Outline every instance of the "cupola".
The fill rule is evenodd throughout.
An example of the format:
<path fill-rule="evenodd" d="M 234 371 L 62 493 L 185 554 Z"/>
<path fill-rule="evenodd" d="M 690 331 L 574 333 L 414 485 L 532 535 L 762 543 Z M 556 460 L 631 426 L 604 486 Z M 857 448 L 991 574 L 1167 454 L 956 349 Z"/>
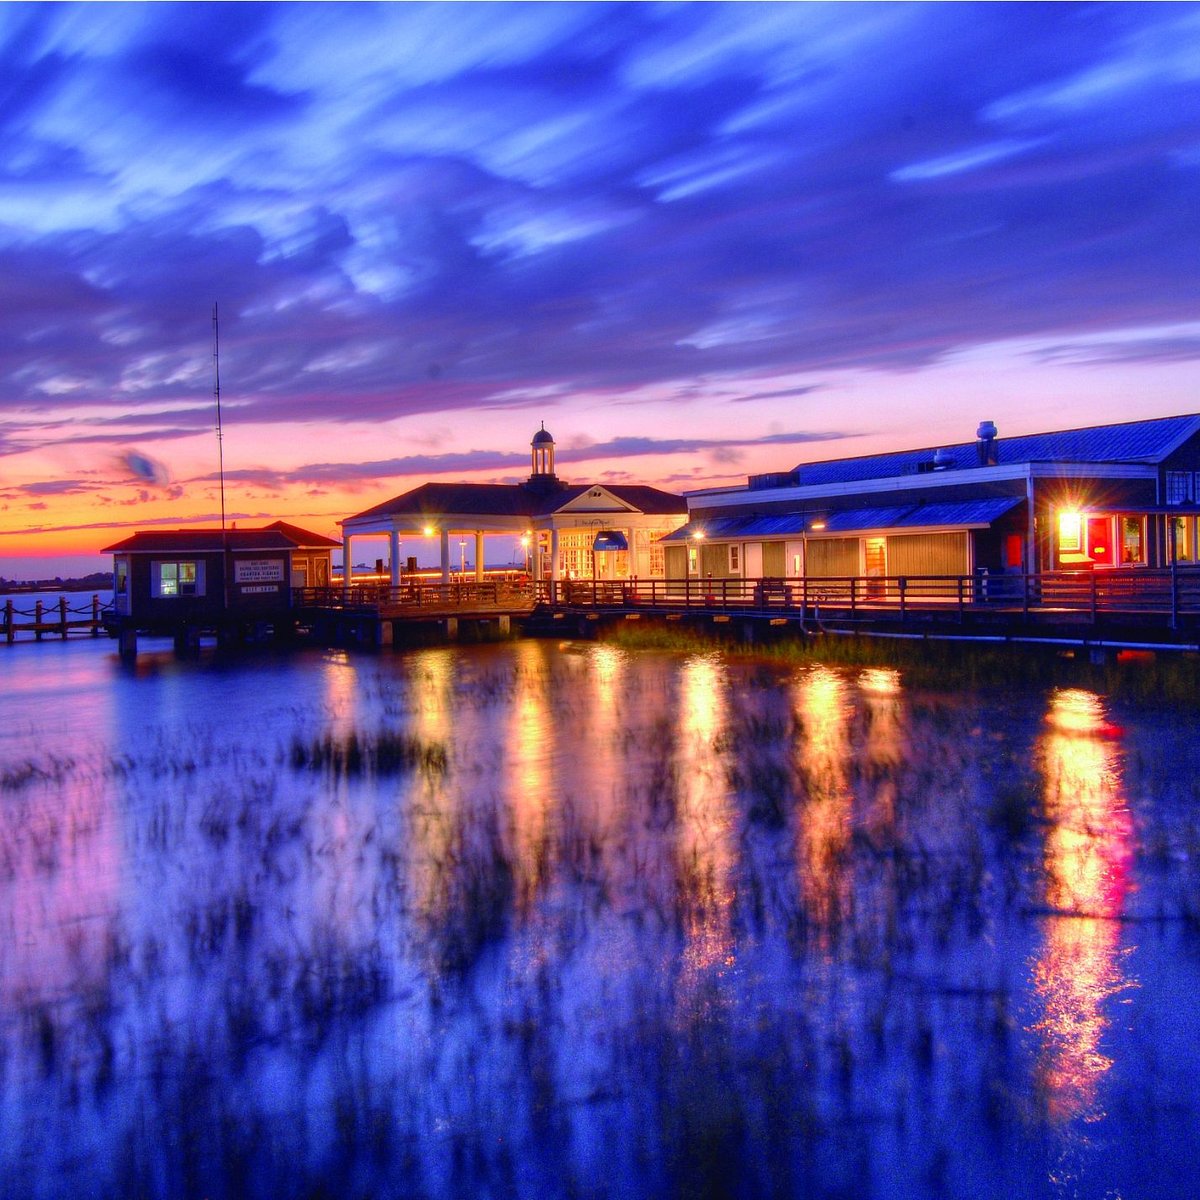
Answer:
<path fill-rule="evenodd" d="M 555 479 L 554 440 L 551 434 L 546 430 L 543 422 L 540 429 L 534 434 L 531 443 L 531 464 L 532 470 L 530 483 L 541 479 Z"/>

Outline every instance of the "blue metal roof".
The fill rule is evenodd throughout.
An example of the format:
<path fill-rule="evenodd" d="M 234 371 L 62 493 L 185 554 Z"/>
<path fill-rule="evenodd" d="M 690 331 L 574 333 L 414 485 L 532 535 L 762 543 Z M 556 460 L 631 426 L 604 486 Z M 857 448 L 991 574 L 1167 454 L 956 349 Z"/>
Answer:
<path fill-rule="evenodd" d="M 1000 465 L 1034 462 L 1074 462 L 1158 464 L 1189 437 L 1200 431 L 1200 414 L 1011 437 L 998 436 L 995 445 Z M 930 464 L 940 449 L 939 463 L 945 462 L 945 469 L 966 469 L 979 466 L 975 442 L 798 465 L 789 482 L 793 486 L 819 486 L 918 474 L 920 464 Z"/>
<path fill-rule="evenodd" d="M 914 528 L 960 529 L 986 527 L 1025 501 L 1020 497 L 994 498 L 887 508 L 878 507 L 850 510 L 830 514 L 826 521 L 825 532 L 849 532 L 869 529 Z"/>
<path fill-rule="evenodd" d="M 911 528 L 961 529 L 986 527 L 1025 501 L 1020 497 L 1001 497 L 937 503 L 863 507 L 822 514 L 813 512 L 803 513 L 749 514 L 695 520 L 662 538 L 662 542 L 686 542 L 697 532 L 702 532 L 705 540 L 721 541 L 828 535 L 878 529 Z"/>

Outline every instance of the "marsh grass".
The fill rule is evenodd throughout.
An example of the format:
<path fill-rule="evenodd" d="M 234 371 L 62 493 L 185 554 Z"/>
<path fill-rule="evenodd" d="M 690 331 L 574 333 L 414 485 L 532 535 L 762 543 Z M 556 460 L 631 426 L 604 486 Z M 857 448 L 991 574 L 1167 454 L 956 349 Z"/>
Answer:
<path fill-rule="evenodd" d="M 368 774 L 387 776 L 400 772 L 417 770 L 442 774 L 447 770 L 448 755 L 444 744 L 426 741 L 408 734 L 385 730 L 368 735 L 352 730 L 339 736 L 329 733 L 306 742 L 293 738 L 289 757 L 292 767 L 298 770 L 329 770 L 354 776 Z"/>
<path fill-rule="evenodd" d="M 412 659 L 402 673 L 374 659 L 345 709 L 297 700 L 274 738 L 226 723 L 78 753 L 3 794 L 0 810 L 0 896 L 11 919 L 0 949 L 0 1196 L 475 1196 L 616 1197 L 681 1196 L 1054 1197 L 1061 1130 L 1101 1132 L 1071 1192 L 1090 1200 L 1118 1181 L 1128 1194 L 1168 1195 L 1189 1170 L 1168 1165 L 1185 1140 L 1169 1132 L 1197 1114 L 1195 1092 L 1173 1090 L 1177 1068 L 1122 1031 L 1159 1013 L 1113 1007 L 1152 994 L 1189 994 L 1200 892 L 1195 750 L 1186 724 L 1137 745 L 1113 721 L 1103 740 L 1047 733 L 1044 702 L 893 685 L 861 667 L 705 655 L 698 672 L 666 656 L 563 654 L 541 648 Z M 1140 890 L 1129 884 L 1129 920 L 1047 913 L 1046 884 L 1120 861 L 1104 815 L 1125 806 L 1136 809 Z M 1072 1117 L 1070 1078 L 1105 1057 L 1114 1065 L 1098 1078 L 1156 1139 L 1158 1175 L 1120 1156 L 1125 1118 Z M 1034 981 L 1094 978 L 1117 990 L 1137 971 L 1142 988 L 1047 996 Z M 1139 913 L 1152 916 L 1163 951 L 1131 957 Z M 1194 1049 L 1176 1042 L 1180 1070 L 1196 1065 Z M 1088 792 L 1082 817 L 1062 801 Z"/>
<path fill-rule="evenodd" d="M 1194 708 L 1200 705 L 1200 655 L 1177 651 L 1123 658 L 1110 655 L 1103 662 L 1093 663 L 1083 651 L 1071 655 L 1050 648 L 1013 645 L 1001 649 L 964 642 L 923 641 L 832 635 L 801 637 L 785 634 L 750 643 L 741 641 L 731 634 L 715 635 L 692 629 L 646 623 L 622 623 L 603 632 L 604 639 L 630 650 L 653 650 L 684 654 L 720 652 L 733 658 L 795 666 L 819 664 L 842 667 L 895 667 L 902 670 L 909 685 L 921 688 L 967 687 L 983 691 L 1017 687 L 1084 686 L 1122 699 Z"/>

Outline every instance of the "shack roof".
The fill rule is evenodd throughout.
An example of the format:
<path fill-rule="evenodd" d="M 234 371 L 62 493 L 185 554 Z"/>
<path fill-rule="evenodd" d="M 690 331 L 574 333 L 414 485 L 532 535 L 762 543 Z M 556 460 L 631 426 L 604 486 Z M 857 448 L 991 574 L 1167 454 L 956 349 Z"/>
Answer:
<path fill-rule="evenodd" d="M 193 529 L 139 531 L 122 541 L 103 549 L 102 553 L 190 553 L 221 552 L 224 548 L 234 552 L 295 550 L 298 543 L 280 530 L 243 530 Z"/>
<path fill-rule="evenodd" d="M 263 531 L 274 530 L 279 531 L 289 538 L 297 545 L 308 549 L 333 548 L 339 548 L 342 544 L 340 540 L 324 536 L 280 520 L 263 527 Z"/>

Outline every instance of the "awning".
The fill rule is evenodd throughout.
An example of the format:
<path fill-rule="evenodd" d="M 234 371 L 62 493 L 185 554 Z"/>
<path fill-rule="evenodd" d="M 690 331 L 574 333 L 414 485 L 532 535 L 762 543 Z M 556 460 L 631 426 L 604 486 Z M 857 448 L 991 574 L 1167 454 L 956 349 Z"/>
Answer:
<path fill-rule="evenodd" d="M 600 530 L 596 535 L 592 548 L 593 552 L 615 550 L 628 551 L 627 539 L 621 531 L 613 530 Z"/>
<path fill-rule="evenodd" d="M 1024 497 L 997 497 L 913 505 L 874 506 L 823 512 L 814 508 L 805 513 L 746 514 L 692 521 L 662 538 L 661 542 L 687 542 L 698 533 L 705 539 L 718 541 L 835 536 L 839 534 L 913 529 L 942 530 L 985 528 L 1024 502 Z"/>

